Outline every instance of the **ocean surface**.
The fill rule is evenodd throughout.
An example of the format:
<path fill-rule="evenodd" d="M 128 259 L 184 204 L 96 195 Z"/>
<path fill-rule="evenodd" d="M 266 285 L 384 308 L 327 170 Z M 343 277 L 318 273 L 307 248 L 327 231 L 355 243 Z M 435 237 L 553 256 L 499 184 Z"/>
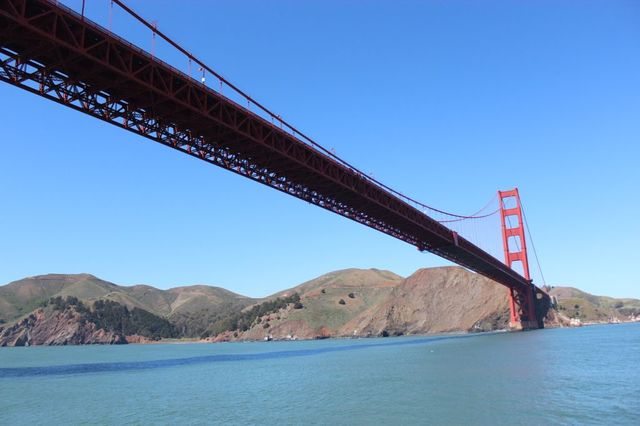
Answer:
<path fill-rule="evenodd" d="M 640 425 L 640 323 L 512 333 L 371 339 L 249 343 L 0 348 L 0 424 L 369 424 L 575 424 Z"/>

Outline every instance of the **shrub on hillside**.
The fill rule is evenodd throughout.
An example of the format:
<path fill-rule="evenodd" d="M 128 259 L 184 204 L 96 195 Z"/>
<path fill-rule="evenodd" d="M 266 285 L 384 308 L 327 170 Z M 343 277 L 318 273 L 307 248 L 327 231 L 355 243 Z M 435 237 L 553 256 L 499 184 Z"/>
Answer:
<path fill-rule="evenodd" d="M 344 299 L 340 299 L 338 303 L 341 305 L 345 305 L 346 303 Z"/>
<path fill-rule="evenodd" d="M 77 312 L 82 315 L 81 322 L 93 322 L 97 328 L 125 335 L 139 335 L 157 340 L 161 338 L 177 337 L 177 332 L 170 322 L 147 311 L 136 307 L 130 310 L 125 306 L 111 300 L 98 300 L 93 303 L 91 309 L 76 297 L 68 296 L 64 298 L 58 296 L 47 301 L 43 306 L 52 306 L 54 310 L 63 311 L 72 307 Z"/>
<path fill-rule="evenodd" d="M 280 297 L 255 305 L 248 310 L 231 314 L 214 322 L 208 327 L 208 335 L 216 335 L 225 331 L 231 331 L 235 330 L 242 331 L 246 331 L 256 322 L 257 318 L 270 314 L 275 313 L 281 309 L 286 307 L 290 304 L 294 304 L 294 308 L 300 301 L 299 293 L 295 293 L 290 296 L 284 297 Z"/>

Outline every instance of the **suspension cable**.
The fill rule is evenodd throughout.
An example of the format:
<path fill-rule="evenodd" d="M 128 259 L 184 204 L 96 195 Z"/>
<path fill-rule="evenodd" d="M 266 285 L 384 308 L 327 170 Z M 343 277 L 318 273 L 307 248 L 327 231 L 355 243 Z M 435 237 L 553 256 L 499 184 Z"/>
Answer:
<path fill-rule="evenodd" d="M 439 223 L 447 223 L 458 222 L 463 221 L 469 219 L 479 219 L 489 217 L 496 214 L 500 211 L 500 207 L 494 210 L 489 213 L 480 215 L 480 213 L 489 207 L 494 201 L 498 197 L 495 194 L 483 207 L 471 215 L 465 217 L 453 219 L 439 221 Z"/>
<path fill-rule="evenodd" d="M 494 213 L 483 216 L 469 216 L 451 213 L 436 208 L 423 203 L 400 192 L 386 185 L 360 170 L 321 145 L 286 121 L 279 116 L 268 109 L 222 76 L 177 43 L 126 5 L 122 0 L 113 0 L 114 3 L 138 21 L 148 28 L 183 54 L 209 72 L 219 80 L 221 85 L 224 83 L 238 94 L 267 114 L 272 120 L 276 120 L 286 127 L 292 132 L 294 137 L 297 135 L 308 142 L 312 146 L 334 160 L 356 172 L 365 179 L 405 200 L 426 209 L 463 220 L 464 219 L 473 219 L 490 216 Z"/>

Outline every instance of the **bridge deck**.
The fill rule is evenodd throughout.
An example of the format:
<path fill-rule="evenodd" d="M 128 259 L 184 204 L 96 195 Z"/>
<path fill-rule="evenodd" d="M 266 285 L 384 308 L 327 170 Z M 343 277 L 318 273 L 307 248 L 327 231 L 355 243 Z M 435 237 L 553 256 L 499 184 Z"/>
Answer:
<path fill-rule="evenodd" d="M 530 285 L 525 278 L 464 238 L 455 236 L 449 229 L 346 165 L 323 153 L 254 113 L 70 10 L 45 0 L 0 0 L 0 79 L 158 142 L 282 191 L 380 231 L 484 275 L 509 288 L 525 291 Z"/>

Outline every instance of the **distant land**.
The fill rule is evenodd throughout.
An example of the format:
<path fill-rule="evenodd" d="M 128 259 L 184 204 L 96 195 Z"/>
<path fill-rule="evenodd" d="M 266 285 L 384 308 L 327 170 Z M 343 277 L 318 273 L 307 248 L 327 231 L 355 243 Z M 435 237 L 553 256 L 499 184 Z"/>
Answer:
<path fill-rule="evenodd" d="M 0 346 L 145 343 L 188 339 L 207 342 L 254 340 L 310 339 L 336 337 L 364 337 L 452 332 L 477 332 L 507 329 L 509 316 L 506 289 L 483 277 L 459 267 L 439 267 L 419 270 L 405 278 L 388 271 L 373 269 L 348 269 L 329 273 L 295 287 L 261 299 L 246 297 L 219 287 L 196 285 L 162 290 L 146 285 L 122 286 L 102 280 L 90 274 L 52 274 L 25 278 L 0 287 Z M 546 327 L 573 326 L 591 323 L 640 321 L 640 300 L 595 296 L 570 287 L 552 287 L 548 290 L 557 303 L 546 318 Z"/>

